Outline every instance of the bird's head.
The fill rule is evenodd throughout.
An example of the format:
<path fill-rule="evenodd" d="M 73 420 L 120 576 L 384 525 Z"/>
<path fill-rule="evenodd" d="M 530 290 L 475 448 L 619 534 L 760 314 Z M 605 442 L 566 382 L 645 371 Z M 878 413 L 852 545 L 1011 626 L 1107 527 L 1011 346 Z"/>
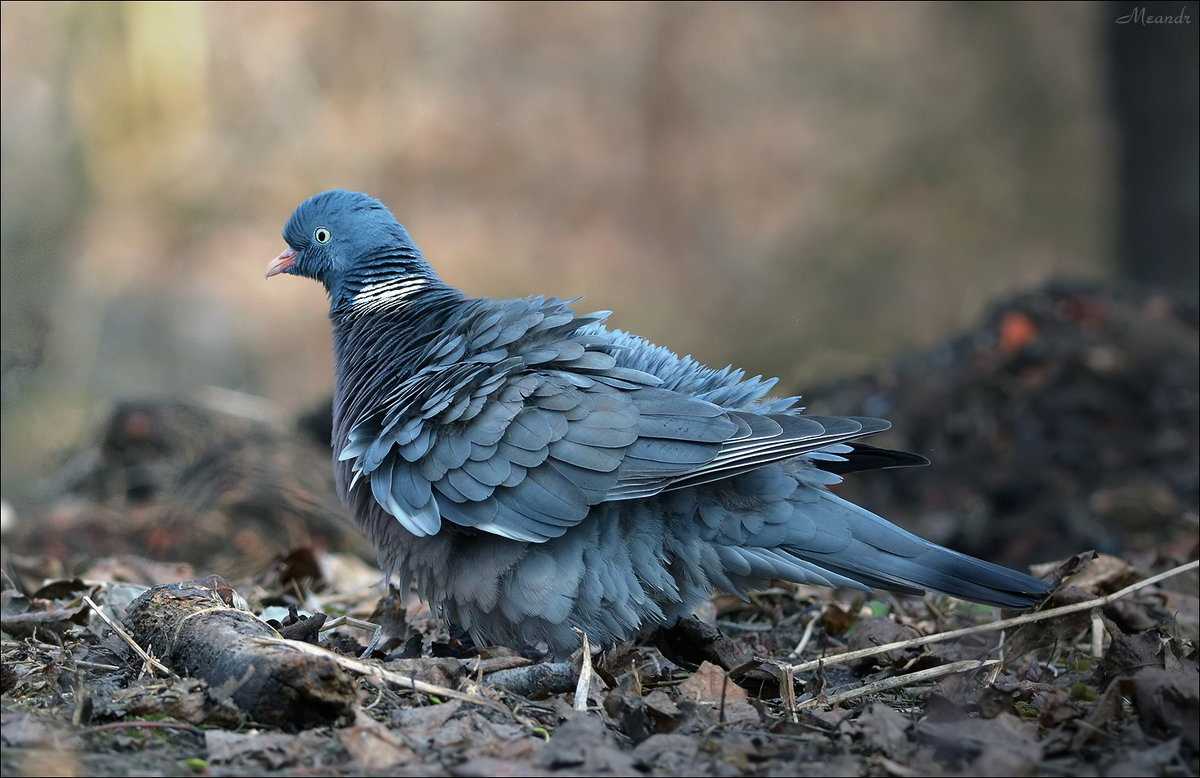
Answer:
<path fill-rule="evenodd" d="M 282 234 L 288 246 L 268 265 L 267 278 L 284 273 L 306 277 L 322 282 L 329 295 L 332 309 L 352 304 L 361 295 L 368 295 L 430 277 L 432 273 L 405 229 L 381 202 L 364 194 L 342 190 L 330 190 L 310 197 L 298 206 L 286 224 Z"/>

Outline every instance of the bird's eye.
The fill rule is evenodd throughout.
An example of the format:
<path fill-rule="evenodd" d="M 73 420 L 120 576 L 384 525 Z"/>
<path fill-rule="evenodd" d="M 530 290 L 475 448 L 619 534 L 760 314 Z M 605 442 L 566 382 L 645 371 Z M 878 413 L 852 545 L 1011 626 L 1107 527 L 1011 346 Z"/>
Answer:
<path fill-rule="evenodd" d="M 331 239 L 331 233 L 326 227 L 318 227 L 314 232 L 314 238 L 318 244 L 325 244 Z"/>

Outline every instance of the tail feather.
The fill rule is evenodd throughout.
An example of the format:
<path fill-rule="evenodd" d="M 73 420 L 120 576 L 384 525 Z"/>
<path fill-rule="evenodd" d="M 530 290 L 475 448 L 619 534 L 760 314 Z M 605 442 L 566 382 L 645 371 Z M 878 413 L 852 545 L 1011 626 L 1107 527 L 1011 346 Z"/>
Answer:
<path fill-rule="evenodd" d="M 788 538 L 774 551 L 801 563 L 792 566 L 791 580 L 828 585 L 849 582 L 862 586 L 914 594 L 932 591 L 987 605 L 1010 608 L 1030 607 L 1051 591 L 1054 586 L 1022 573 L 945 548 L 897 527 L 874 514 L 823 489 L 815 501 L 810 490 L 804 501 L 795 503 L 793 515 L 788 521 Z M 774 564 L 757 565 L 750 576 L 779 577 L 778 556 Z M 730 571 L 749 581 L 745 569 Z M 742 536 L 739 541 L 753 545 L 755 539 Z M 814 567 L 828 576 L 812 571 Z"/>
<path fill-rule="evenodd" d="M 936 592 L 987 605 L 1017 609 L 1031 607 L 1052 590 L 1052 586 L 1028 575 L 929 543 L 927 551 L 918 557 L 910 558 L 893 555 L 877 548 L 874 554 L 863 553 L 849 566 L 830 559 L 812 560 L 817 564 L 835 573 L 858 581 L 867 586 L 908 593 Z"/>
<path fill-rule="evenodd" d="M 902 451 L 881 448 L 855 441 L 849 444 L 851 451 L 831 460 L 814 460 L 813 462 L 819 469 L 840 475 L 861 471 L 902 467 L 927 466 L 930 460 L 920 455 Z"/>

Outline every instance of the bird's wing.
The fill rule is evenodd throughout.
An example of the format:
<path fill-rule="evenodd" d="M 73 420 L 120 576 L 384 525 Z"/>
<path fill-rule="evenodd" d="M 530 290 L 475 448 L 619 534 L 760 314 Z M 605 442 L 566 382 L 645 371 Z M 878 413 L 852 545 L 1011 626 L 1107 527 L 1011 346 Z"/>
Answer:
<path fill-rule="evenodd" d="M 538 542 L 563 534 L 600 502 L 639 498 L 722 479 L 887 428 L 882 420 L 838 417 L 814 417 L 729 410 L 686 394 L 658 387 L 659 380 L 646 372 L 618 366 L 603 340 L 578 329 L 600 317 L 575 317 L 548 309 L 538 315 L 501 309 L 462 326 L 430 345 L 425 367 L 390 389 L 385 399 L 356 421 L 338 458 L 352 461 L 353 480 L 366 479 L 377 502 L 415 535 L 436 534 L 443 520 L 514 539 Z"/>

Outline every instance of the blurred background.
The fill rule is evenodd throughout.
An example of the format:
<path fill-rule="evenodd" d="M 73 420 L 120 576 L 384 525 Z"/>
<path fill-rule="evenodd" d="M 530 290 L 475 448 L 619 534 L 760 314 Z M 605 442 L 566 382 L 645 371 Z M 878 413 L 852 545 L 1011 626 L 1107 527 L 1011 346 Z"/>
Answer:
<path fill-rule="evenodd" d="M 585 295 L 577 308 L 616 310 L 611 322 L 717 367 L 732 363 L 781 378 L 784 392 L 876 368 L 901 353 L 933 344 L 977 319 L 990 301 L 1054 278 L 1154 282 L 1196 296 L 1196 4 L 1147 4 L 1151 14 L 1191 13 L 1187 24 L 1118 24 L 1131 4 L 455 3 L 84 3 L 0 5 L 0 122 L 2 126 L 2 490 L 15 503 L 36 491 L 40 477 L 122 397 L 193 399 L 208 386 L 262 398 L 259 408 L 285 419 L 325 398 L 333 389 L 326 304 L 319 284 L 287 277 L 264 281 L 266 264 L 284 245 L 278 233 L 298 201 L 334 186 L 368 192 L 388 204 L 444 279 L 477 296 Z"/>

